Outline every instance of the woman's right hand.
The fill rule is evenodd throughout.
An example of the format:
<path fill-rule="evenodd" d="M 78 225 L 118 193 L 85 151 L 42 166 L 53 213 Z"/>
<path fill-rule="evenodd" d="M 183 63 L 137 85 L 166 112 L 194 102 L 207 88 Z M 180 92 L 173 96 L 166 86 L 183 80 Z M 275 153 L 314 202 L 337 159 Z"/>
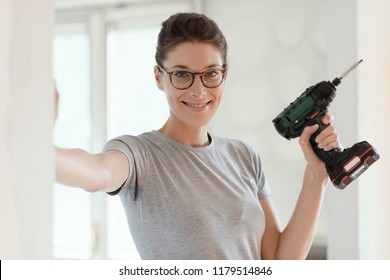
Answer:
<path fill-rule="evenodd" d="M 54 84 L 54 124 L 55 124 L 58 117 L 59 103 L 59 101 L 60 97 L 57 89 L 56 84 Z"/>

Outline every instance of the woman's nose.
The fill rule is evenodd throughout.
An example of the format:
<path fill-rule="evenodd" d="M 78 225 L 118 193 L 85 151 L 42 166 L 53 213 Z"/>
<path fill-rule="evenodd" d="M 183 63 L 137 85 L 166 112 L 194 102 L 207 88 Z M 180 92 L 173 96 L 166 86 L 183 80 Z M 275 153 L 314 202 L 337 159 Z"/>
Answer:
<path fill-rule="evenodd" d="M 204 86 L 200 76 L 196 75 L 194 79 L 194 81 L 191 87 L 192 95 L 196 97 L 202 97 L 206 95 L 206 87 Z"/>

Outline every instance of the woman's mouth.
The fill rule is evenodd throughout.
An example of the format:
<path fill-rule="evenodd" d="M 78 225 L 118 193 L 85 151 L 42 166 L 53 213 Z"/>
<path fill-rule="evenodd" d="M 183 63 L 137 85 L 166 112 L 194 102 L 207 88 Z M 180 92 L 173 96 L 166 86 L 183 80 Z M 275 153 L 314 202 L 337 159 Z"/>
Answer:
<path fill-rule="evenodd" d="M 183 101 L 182 103 L 189 109 L 192 111 L 197 112 L 201 112 L 207 110 L 209 106 L 211 103 L 211 101 L 206 102 L 202 103 L 195 103 L 187 102 Z"/>

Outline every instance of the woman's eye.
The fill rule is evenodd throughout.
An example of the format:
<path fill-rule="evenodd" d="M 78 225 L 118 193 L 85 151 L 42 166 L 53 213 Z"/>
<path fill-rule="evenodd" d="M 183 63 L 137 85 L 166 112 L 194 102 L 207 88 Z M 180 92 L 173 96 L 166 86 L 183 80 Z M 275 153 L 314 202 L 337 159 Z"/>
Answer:
<path fill-rule="evenodd" d="M 187 78 L 191 76 L 192 75 L 188 72 L 184 71 L 177 71 L 179 72 L 174 72 L 174 76 L 178 78 Z"/>
<path fill-rule="evenodd" d="M 217 72 L 213 70 L 214 71 L 209 71 L 205 73 L 205 77 L 207 77 L 211 78 L 216 76 L 219 74 Z"/>

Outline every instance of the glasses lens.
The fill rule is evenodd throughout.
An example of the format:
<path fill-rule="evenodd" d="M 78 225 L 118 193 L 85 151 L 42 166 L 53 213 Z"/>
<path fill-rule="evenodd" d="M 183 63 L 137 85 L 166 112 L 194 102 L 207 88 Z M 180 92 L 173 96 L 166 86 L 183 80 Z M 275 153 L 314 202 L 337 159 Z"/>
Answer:
<path fill-rule="evenodd" d="M 201 77 L 202 77 L 202 81 L 205 87 L 207 87 L 211 88 L 216 87 L 220 85 L 223 79 L 223 72 L 220 70 L 209 70 L 211 71 L 204 72 Z"/>
<path fill-rule="evenodd" d="M 192 73 L 191 72 L 183 71 L 176 71 L 178 72 L 173 72 L 171 76 L 171 81 L 174 87 L 178 88 L 179 89 L 184 89 L 189 88 L 192 84 L 194 77 Z"/>

